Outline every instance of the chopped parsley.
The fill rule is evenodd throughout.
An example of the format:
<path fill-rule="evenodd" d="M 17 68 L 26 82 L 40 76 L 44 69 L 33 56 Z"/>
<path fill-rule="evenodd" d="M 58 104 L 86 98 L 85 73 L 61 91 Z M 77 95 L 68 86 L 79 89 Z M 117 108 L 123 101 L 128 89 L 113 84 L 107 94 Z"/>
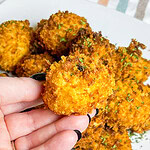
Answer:
<path fill-rule="evenodd" d="M 144 69 L 148 69 L 148 67 L 144 66 Z"/>
<path fill-rule="evenodd" d="M 25 26 L 23 26 L 22 29 L 23 30 Z"/>
<path fill-rule="evenodd" d="M 137 109 L 140 109 L 142 107 L 140 106 L 136 106 Z"/>
<path fill-rule="evenodd" d="M 61 37 L 60 42 L 66 42 L 68 41 L 64 38 L 62 38 Z"/>
<path fill-rule="evenodd" d="M 80 20 L 82 25 L 85 25 L 87 23 L 82 20 Z"/>
<path fill-rule="evenodd" d="M 81 58 L 79 58 L 79 61 L 82 63 L 85 61 Z"/>
<path fill-rule="evenodd" d="M 63 24 L 58 24 L 58 29 L 62 29 L 61 28 Z"/>

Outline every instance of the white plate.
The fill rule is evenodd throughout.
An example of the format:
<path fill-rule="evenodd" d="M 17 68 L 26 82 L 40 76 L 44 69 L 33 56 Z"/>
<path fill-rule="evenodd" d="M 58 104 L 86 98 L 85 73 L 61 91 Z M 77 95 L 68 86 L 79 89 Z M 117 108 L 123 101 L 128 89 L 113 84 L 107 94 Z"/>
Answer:
<path fill-rule="evenodd" d="M 143 57 L 150 59 L 150 46 L 150 25 L 144 23 L 140 21 L 115 11 L 93 3 L 92 2 L 88 2 L 84 0 L 7 0 L 1 4 L 0 5 L 0 24 L 4 21 L 13 19 L 18 20 L 23 19 L 21 20 L 27 19 L 30 21 L 32 26 L 36 25 L 37 22 L 44 18 L 49 18 L 49 16 L 53 13 L 57 12 L 59 10 L 68 10 L 86 18 L 90 24 L 90 25 L 94 31 L 102 31 L 103 35 L 108 37 L 112 43 L 116 43 L 121 46 L 127 46 L 130 42 L 132 38 L 136 38 L 139 41 L 147 45 L 147 49 L 143 53 Z M 140 141 L 140 143 L 132 143 L 133 150 L 149 150 L 150 144 L 150 132 L 147 132 L 146 136 L 148 137 Z M 150 79 L 149 81 L 146 83 L 150 83 Z"/>

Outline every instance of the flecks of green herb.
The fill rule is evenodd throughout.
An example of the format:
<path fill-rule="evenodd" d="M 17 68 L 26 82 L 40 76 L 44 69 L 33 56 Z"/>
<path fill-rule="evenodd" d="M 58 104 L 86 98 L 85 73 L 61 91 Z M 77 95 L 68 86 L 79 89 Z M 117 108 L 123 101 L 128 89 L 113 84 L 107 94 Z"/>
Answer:
<path fill-rule="evenodd" d="M 115 110 L 115 114 L 116 113 L 119 111 Z"/>
<path fill-rule="evenodd" d="M 142 101 L 141 104 L 144 104 L 144 101 Z"/>
<path fill-rule="evenodd" d="M 73 26 L 76 26 L 78 24 L 73 24 Z"/>
<path fill-rule="evenodd" d="M 100 38 L 101 42 L 103 41 L 103 37 Z"/>
<path fill-rule="evenodd" d="M 71 73 L 70 76 L 73 76 L 75 74 Z"/>
<path fill-rule="evenodd" d="M 119 142 L 122 142 L 122 139 L 120 139 Z"/>
<path fill-rule="evenodd" d="M 138 59 L 140 58 L 136 55 L 133 56 L 137 59 Z"/>
<path fill-rule="evenodd" d="M 74 36 L 76 36 L 75 32 L 73 35 Z"/>
<path fill-rule="evenodd" d="M 144 66 L 144 69 L 148 69 L 148 67 Z"/>
<path fill-rule="evenodd" d="M 79 60 L 82 64 L 84 62 L 82 58 L 79 58 Z"/>
<path fill-rule="evenodd" d="M 107 138 L 101 137 L 102 141 L 102 143 L 104 143 L 106 139 Z"/>
<path fill-rule="evenodd" d="M 117 146 L 115 145 L 111 148 L 115 149 Z"/>
<path fill-rule="evenodd" d="M 110 111 L 110 110 L 108 106 L 108 105 L 104 108 L 108 110 L 109 113 Z"/>
<path fill-rule="evenodd" d="M 70 28 L 65 31 L 67 31 L 71 32 L 73 30 Z"/>
<path fill-rule="evenodd" d="M 137 109 L 140 109 L 142 107 L 140 106 L 136 106 Z"/>
<path fill-rule="evenodd" d="M 139 82 L 139 80 L 136 80 L 137 85 Z"/>
<path fill-rule="evenodd" d="M 97 55 L 98 56 L 99 56 L 98 52 Z"/>
<path fill-rule="evenodd" d="M 60 41 L 61 42 L 67 42 L 65 38 L 61 38 Z"/>
<path fill-rule="evenodd" d="M 23 26 L 22 29 L 23 30 L 25 26 Z"/>
<path fill-rule="evenodd" d="M 127 49 L 125 47 L 123 50 L 123 53 L 126 53 L 127 51 Z"/>
<path fill-rule="evenodd" d="M 127 59 L 127 55 L 126 57 L 121 59 L 121 63 L 122 62 Z"/>
<path fill-rule="evenodd" d="M 80 20 L 82 25 L 85 25 L 87 23 L 82 20 Z"/>
<path fill-rule="evenodd" d="M 58 29 L 62 29 L 61 28 L 63 24 L 58 24 Z"/>

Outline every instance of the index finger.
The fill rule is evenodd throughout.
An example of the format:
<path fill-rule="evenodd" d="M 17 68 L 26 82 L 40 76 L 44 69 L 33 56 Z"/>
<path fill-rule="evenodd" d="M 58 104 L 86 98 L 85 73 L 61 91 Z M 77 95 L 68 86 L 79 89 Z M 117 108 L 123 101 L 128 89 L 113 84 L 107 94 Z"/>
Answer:
<path fill-rule="evenodd" d="M 39 82 L 33 79 L 29 78 L 21 77 L 22 78 L 12 77 L 2 77 L 4 78 L 0 78 L 0 106 L 15 103 L 25 101 L 33 101 L 37 99 L 41 96 L 42 88 L 42 83 Z"/>

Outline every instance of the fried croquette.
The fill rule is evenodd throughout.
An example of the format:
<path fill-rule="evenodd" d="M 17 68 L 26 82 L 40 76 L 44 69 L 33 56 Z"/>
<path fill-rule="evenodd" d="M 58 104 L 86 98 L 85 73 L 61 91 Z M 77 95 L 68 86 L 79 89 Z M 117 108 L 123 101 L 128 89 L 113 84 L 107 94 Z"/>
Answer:
<path fill-rule="evenodd" d="M 8 77 L 8 74 L 4 73 L 0 73 L 0 77 Z"/>
<path fill-rule="evenodd" d="M 58 62 L 55 62 L 51 65 L 50 70 L 47 74 L 45 88 L 45 90 L 43 94 L 43 99 L 46 105 L 53 111 L 57 114 L 65 115 L 78 114 L 87 114 L 87 113 L 92 111 L 93 108 L 104 108 L 106 105 L 108 96 L 112 94 L 113 92 L 113 87 L 115 86 L 114 77 L 113 75 L 109 73 L 109 68 L 103 65 L 102 62 L 96 54 L 93 58 L 92 56 L 92 58 L 83 54 L 79 54 L 81 55 L 71 56 L 71 55 L 67 57 L 63 56 L 62 55 L 62 60 L 57 63 Z"/>
<path fill-rule="evenodd" d="M 116 83 L 116 85 L 115 94 L 110 97 L 112 98 L 109 98 L 107 107 L 106 108 L 106 121 L 108 125 L 109 126 L 113 128 L 113 130 L 117 131 L 119 129 L 117 128 L 123 127 L 127 129 L 131 129 L 136 132 L 141 133 L 146 130 L 150 129 L 150 86 L 147 85 L 147 86 L 136 82 L 135 80 L 118 80 Z"/>
<path fill-rule="evenodd" d="M 51 15 L 49 19 L 47 20 L 42 20 L 38 25 L 37 32 L 36 30 L 37 36 L 37 40 L 38 38 L 39 43 L 44 49 L 52 51 L 51 52 L 51 54 L 54 54 L 58 56 L 65 55 L 69 54 L 68 53 L 68 50 L 69 44 L 76 36 L 79 30 L 83 28 L 85 28 L 88 30 L 92 30 L 84 17 L 81 17 L 73 13 L 69 13 L 68 11 L 63 12 L 59 11 L 58 13 Z"/>
<path fill-rule="evenodd" d="M 11 20 L 13 21 L 8 21 L 1 24 L 0 27 L 0 68 L 6 71 L 13 71 L 16 65 L 29 51 L 31 35 L 29 24 L 29 22 L 28 20 L 22 21 L 17 21 Z"/>
<path fill-rule="evenodd" d="M 99 117 L 94 118 L 84 133 L 82 138 L 74 147 L 75 150 L 114 150 L 112 149 L 119 150 L 131 150 L 131 142 L 129 138 L 128 133 L 125 129 L 121 129 L 121 131 L 116 132 L 111 129 L 110 128 L 105 126 L 103 121 Z"/>
<path fill-rule="evenodd" d="M 46 73 L 49 69 L 54 60 L 52 56 L 51 56 L 46 52 L 43 54 L 34 54 L 25 56 L 17 66 L 15 71 L 17 76 L 22 77 L 29 77 L 33 75 L 33 74 L 40 73 Z"/>
<path fill-rule="evenodd" d="M 70 50 L 69 50 L 71 55 L 75 55 L 83 53 L 84 54 L 90 57 L 93 57 L 93 55 L 98 55 L 101 60 L 102 60 L 104 65 L 107 66 L 108 66 L 112 73 L 116 73 L 114 71 L 117 66 L 116 65 L 116 60 L 112 58 L 113 55 L 114 57 L 116 52 L 115 45 L 111 44 L 108 39 L 104 38 L 101 33 L 100 31 L 99 33 L 88 31 L 90 30 L 83 29 L 79 31 L 77 36 L 72 42 L 70 45 Z"/>
<path fill-rule="evenodd" d="M 117 63 L 116 76 L 116 80 L 126 79 L 128 78 L 136 80 L 136 82 L 143 82 L 147 80 L 149 75 L 150 75 L 150 60 L 145 59 L 141 57 L 142 53 L 140 49 L 140 48 L 145 49 L 145 45 L 144 45 L 140 43 L 135 40 L 132 40 L 132 41 L 129 46 L 130 47 L 119 47 L 117 51 L 116 52 L 115 58 Z"/>

